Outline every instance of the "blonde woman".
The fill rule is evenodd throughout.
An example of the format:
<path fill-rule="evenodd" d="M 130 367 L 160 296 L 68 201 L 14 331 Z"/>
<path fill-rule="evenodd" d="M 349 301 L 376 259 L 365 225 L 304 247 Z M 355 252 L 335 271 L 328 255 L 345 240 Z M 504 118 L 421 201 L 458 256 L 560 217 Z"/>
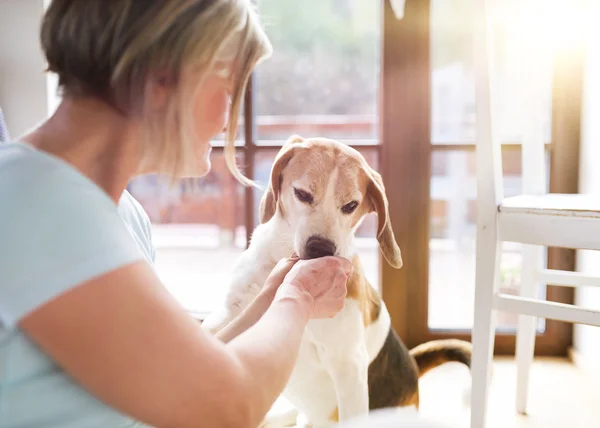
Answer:
<path fill-rule="evenodd" d="M 256 427 L 281 392 L 293 367 L 304 327 L 311 318 L 333 316 L 342 306 L 351 265 L 347 260 L 333 257 L 311 261 L 283 260 L 275 269 L 265 288 L 251 307 L 216 337 L 208 337 L 164 288 L 151 267 L 153 256 L 147 215 L 124 189 L 132 176 L 156 171 L 175 178 L 187 175 L 201 176 L 209 170 L 210 139 L 227 126 L 227 157 L 230 170 L 241 180 L 245 180 L 235 165 L 233 143 L 241 100 L 248 77 L 257 63 L 271 52 L 269 43 L 248 0 L 53 0 L 43 19 L 41 39 L 49 70 L 57 74 L 64 99 L 52 117 L 18 141 L 0 148 L 0 427 L 114 428 L 147 425 L 161 427 Z"/>

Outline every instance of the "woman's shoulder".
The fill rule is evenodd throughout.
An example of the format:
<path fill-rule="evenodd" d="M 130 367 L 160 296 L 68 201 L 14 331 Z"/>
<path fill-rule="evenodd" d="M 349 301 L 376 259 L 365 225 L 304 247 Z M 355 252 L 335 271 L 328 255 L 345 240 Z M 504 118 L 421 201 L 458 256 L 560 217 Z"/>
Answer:
<path fill-rule="evenodd" d="M 0 210 L 0 270 L 3 274 L 3 281 L 0 287 L 0 301 L 6 302 L 0 313 L 4 323 L 11 323 L 44 301 L 91 278 L 145 257 L 120 216 L 116 204 L 97 186 L 68 165 L 17 146 L 0 146 L 0 199 L 2 203 Z"/>
<path fill-rule="evenodd" d="M 38 232 L 41 240 L 45 236 L 63 232 L 68 236 L 68 231 L 83 226 L 95 229 L 104 228 L 119 218 L 116 205 L 104 191 L 66 162 L 20 144 L 11 144 L 0 147 L 0 198 L 2 205 L 0 212 L 0 231 L 9 233 L 8 229 L 18 232 Z"/>
<path fill-rule="evenodd" d="M 73 194 L 94 201 L 109 208 L 112 202 L 107 194 L 86 177 L 69 164 L 61 159 L 37 150 L 23 143 L 11 143 L 0 146 L 0 191 L 3 197 L 3 201 L 13 200 L 13 202 L 22 201 L 29 204 L 61 202 L 65 200 L 73 199 Z"/>

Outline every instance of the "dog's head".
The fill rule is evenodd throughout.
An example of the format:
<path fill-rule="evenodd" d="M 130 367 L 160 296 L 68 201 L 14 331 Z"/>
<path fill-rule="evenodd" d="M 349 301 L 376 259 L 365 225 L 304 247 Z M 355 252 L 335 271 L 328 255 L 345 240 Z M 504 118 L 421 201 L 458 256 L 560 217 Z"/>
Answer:
<path fill-rule="evenodd" d="M 375 211 L 378 217 L 377 238 L 383 255 L 391 266 L 399 269 L 402 265 L 401 253 L 394 236 L 389 218 L 387 198 L 381 176 L 370 167 L 359 152 L 341 143 L 327 139 L 305 139 L 293 135 L 278 154 L 274 162 L 268 187 L 260 203 L 260 223 L 268 222 L 278 211 L 292 229 L 294 249 L 301 258 L 308 259 L 331 255 L 349 256 L 345 252 L 351 242 L 355 230 L 364 216 Z"/>

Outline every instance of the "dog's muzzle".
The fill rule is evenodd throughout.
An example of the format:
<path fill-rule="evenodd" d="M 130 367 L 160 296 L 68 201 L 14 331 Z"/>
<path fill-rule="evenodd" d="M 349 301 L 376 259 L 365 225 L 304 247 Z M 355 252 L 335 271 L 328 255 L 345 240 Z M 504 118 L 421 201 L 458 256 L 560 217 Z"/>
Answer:
<path fill-rule="evenodd" d="M 335 255 L 337 248 L 333 241 L 319 236 L 312 236 L 308 238 L 305 247 L 305 259 L 313 259 L 327 256 L 331 256 Z"/>

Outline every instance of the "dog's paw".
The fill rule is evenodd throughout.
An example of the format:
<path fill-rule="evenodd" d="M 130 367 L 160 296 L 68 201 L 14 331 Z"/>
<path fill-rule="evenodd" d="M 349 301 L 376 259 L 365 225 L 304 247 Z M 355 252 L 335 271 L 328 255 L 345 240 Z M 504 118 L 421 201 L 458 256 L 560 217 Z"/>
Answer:
<path fill-rule="evenodd" d="M 296 428 L 312 428 L 306 416 L 302 413 L 298 413 L 296 420 Z"/>
<path fill-rule="evenodd" d="M 298 412 L 284 397 L 280 397 L 274 404 L 265 417 L 264 422 L 258 427 L 263 428 L 277 428 L 292 427 L 296 426 Z"/>
<path fill-rule="evenodd" d="M 337 426 L 337 422 L 330 421 L 315 423 L 309 421 L 305 415 L 299 414 L 297 420 L 296 418 L 296 423 L 295 428 L 332 428 Z"/>
<path fill-rule="evenodd" d="M 340 424 L 339 427 L 348 428 L 396 428 L 400 427 L 413 428 L 449 428 L 448 426 L 438 424 L 420 416 L 416 408 L 411 406 L 402 408 L 388 408 L 373 411 L 366 415 L 361 416 Z"/>

